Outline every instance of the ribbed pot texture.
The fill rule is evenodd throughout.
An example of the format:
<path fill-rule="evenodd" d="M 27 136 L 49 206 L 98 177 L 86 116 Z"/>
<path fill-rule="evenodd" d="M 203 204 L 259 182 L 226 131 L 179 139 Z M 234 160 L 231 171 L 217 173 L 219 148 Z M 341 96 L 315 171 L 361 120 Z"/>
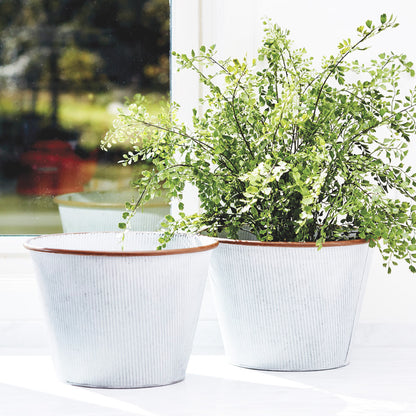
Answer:
<path fill-rule="evenodd" d="M 347 364 L 350 346 L 358 316 L 370 262 L 371 252 L 367 243 L 357 239 L 353 244 L 324 246 L 319 252 L 313 244 L 302 246 L 253 242 L 244 242 L 237 244 L 222 242 L 213 254 L 211 275 L 216 306 L 226 353 L 231 364 L 256 369 L 291 371 L 304 371 L 337 368 Z"/>
<path fill-rule="evenodd" d="M 165 385 L 183 380 L 191 351 L 212 250 L 217 244 L 214 240 L 204 237 L 177 235 L 171 242 L 165 254 L 155 250 L 159 233 L 138 233 L 128 232 L 124 251 L 120 252 L 120 233 L 85 233 L 42 236 L 29 241 L 25 246 L 31 250 L 51 332 L 54 359 L 60 377 L 71 384 L 96 387 L 117 388 L 129 388 Z"/>

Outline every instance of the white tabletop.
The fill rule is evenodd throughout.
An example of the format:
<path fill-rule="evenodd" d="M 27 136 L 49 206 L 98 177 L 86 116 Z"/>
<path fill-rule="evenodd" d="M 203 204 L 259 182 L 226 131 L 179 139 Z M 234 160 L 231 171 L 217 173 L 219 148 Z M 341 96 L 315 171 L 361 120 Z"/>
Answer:
<path fill-rule="evenodd" d="M 0 416 L 125 416 L 129 415 L 158 416 L 188 415 L 197 416 L 213 415 L 218 416 L 298 416 L 385 416 L 389 415 L 416 416 L 416 348 L 354 348 L 350 366 L 335 370 L 297 373 L 266 372 L 244 369 L 229 365 L 222 354 L 195 354 L 191 357 L 185 381 L 169 386 L 143 389 L 121 390 L 92 389 L 71 386 L 56 380 L 51 358 L 46 355 L 11 355 L 11 351 L 4 351 L 0 358 Z"/>

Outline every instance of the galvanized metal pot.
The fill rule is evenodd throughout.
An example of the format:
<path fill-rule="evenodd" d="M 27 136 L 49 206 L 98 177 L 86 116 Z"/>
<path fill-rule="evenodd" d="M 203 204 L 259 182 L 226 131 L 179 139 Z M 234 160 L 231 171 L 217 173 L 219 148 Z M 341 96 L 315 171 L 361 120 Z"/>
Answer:
<path fill-rule="evenodd" d="M 122 219 L 122 214 L 125 210 L 125 202 L 132 200 L 132 193 L 130 189 L 123 191 L 101 191 L 72 193 L 60 195 L 53 199 L 58 205 L 62 225 L 64 233 L 79 232 L 118 231 L 118 224 Z M 163 218 L 170 213 L 170 206 L 168 201 L 163 198 L 159 198 L 146 203 L 138 210 L 136 214 L 131 220 L 130 224 L 133 231 L 158 231 Z"/>
<path fill-rule="evenodd" d="M 363 240 L 326 243 L 320 251 L 314 243 L 267 243 L 252 241 L 220 240 L 220 246 L 213 255 L 211 274 L 216 305 L 226 353 L 231 363 L 240 366 L 257 369 L 291 371 L 321 370 L 340 367 L 347 364 L 350 346 L 370 263 L 370 251 L 368 243 Z"/>
<path fill-rule="evenodd" d="M 51 330 L 53 353 L 58 371 L 62 379 L 74 385 L 113 388 L 130 388 L 165 385 L 183 380 L 191 351 L 212 250 L 218 245 L 217 241 L 209 238 L 182 234 L 176 235 L 165 250 L 156 250 L 160 233 L 128 232 L 121 251 L 120 233 L 88 233 L 45 235 L 31 239 L 24 245 L 31 251 Z"/>

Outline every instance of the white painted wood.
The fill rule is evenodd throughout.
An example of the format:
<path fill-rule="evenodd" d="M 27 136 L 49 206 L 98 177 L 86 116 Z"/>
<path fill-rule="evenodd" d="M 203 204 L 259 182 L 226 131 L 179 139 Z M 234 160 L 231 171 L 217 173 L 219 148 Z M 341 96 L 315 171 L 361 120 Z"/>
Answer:
<path fill-rule="evenodd" d="M 201 28 L 202 10 L 201 8 L 202 0 L 171 0 L 171 50 L 180 53 L 188 53 L 192 50 L 199 50 L 201 43 Z M 178 67 L 175 58 L 171 59 L 171 101 L 181 104 L 177 114 L 179 119 L 189 127 L 192 125 L 192 108 L 198 108 L 202 89 L 197 75 L 188 71 L 177 72 Z M 189 185 L 187 185 L 185 189 L 183 202 L 185 206 L 185 213 L 191 214 L 199 210 L 198 194 L 196 188 Z M 173 202 L 171 207 L 172 215 L 176 216 L 178 211 L 177 207 L 177 203 Z"/>
<path fill-rule="evenodd" d="M 189 53 L 192 49 L 198 50 L 201 43 L 200 25 L 201 13 L 200 4 L 202 0 L 171 0 L 171 50 L 180 53 Z M 192 108 L 198 107 L 199 92 L 200 88 L 198 78 L 195 74 L 189 71 L 177 71 L 178 67 L 174 58 L 171 61 L 171 97 L 172 101 L 179 103 L 181 107 L 178 113 L 179 119 L 189 125 L 191 125 L 192 119 Z"/>
<path fill-rule="evenodd" d="M 207 351 L 202 355 L 191 356 L 185 381 L 168 387 L 124 390 L 85 389 L 64 384 L 57 381 L 49 356 L 0 356 L 0 414 L 6 416 L 130 416 L 197 416 L 277 416 L 414 416 L 416 412 L 416 397 L 414 393 L 416 382 L 416 349 L 362 348 L 357 350 L 352 365 L 333 371 L 291 373 L 261 372 L 228 365 L 223 356 Z"/>

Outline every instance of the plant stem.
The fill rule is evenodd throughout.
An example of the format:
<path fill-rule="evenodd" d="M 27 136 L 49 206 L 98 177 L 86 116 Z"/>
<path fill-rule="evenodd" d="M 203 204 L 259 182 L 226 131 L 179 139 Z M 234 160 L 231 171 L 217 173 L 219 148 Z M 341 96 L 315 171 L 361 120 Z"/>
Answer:
<path fill-rule="evenodd" d="M 341 56 L 338 61 L 334 64 L 326 77 L 323 82 L 318 93 L 317 99 L 316 100 L 313 114 L 312 119 L 312 121 L 314 121 L 318 105 L 323 89 L 331 75 L 333 74 L 335 70 L 348 55 L 352 52 L 363 42 L 374 33 L 375 29 L 374 29 L 369 32 L 361 39 L 354 44 L 348 51 L 341 55 Z"/>

